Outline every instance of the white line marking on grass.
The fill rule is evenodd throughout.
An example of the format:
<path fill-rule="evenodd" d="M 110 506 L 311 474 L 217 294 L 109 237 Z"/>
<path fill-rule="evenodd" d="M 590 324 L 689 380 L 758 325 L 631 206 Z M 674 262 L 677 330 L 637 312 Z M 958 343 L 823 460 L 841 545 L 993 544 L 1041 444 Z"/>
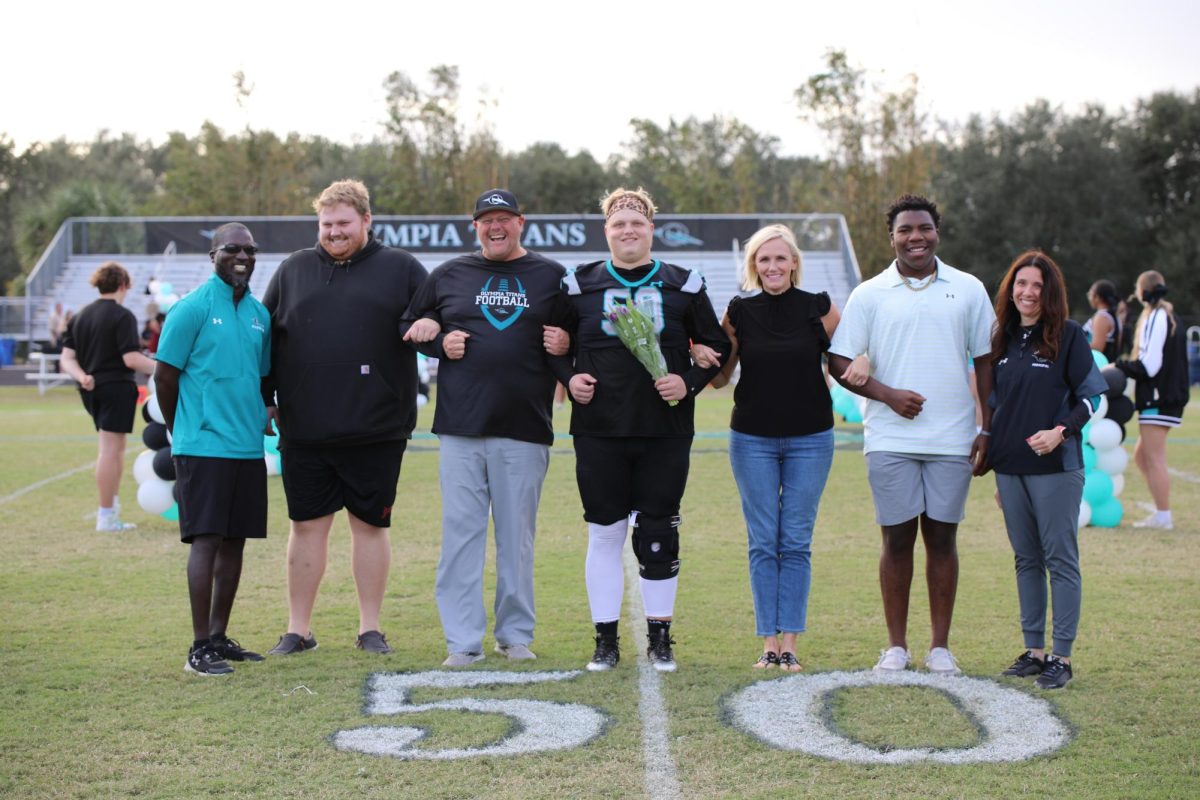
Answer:
<path fill-rule="evenodd" d="M 5 504 L 22 496 L 38 489 L 86 470 L 94 469 L 96 463 L 94 460 L 87 463 L 58 474 L 33 483 L 4 496 L 0 497 L 0 505 Z"/>
<path fill-rule="evenodd" d="M 1193 483 L 1200 483 L 1200 476 L 1198 476 L 1172 468 L 1168 468 L 1168 471 L 1171 476 L 1179 478 L 1182 480 Z"/>
<path fill-rule="evenodd" d="M 1009 762 L 1025 760 L 1057 750 L 1070 741 L 1070 731 L 1055 714 L 1049 702 L 1026 692 L 978 678 L 909 672 L 892 675 L 865 671 L 810 674 L 757 682 L 734 695 L 728 703 L 735 726 L 780 750 L 797 751 L 821 758 L 867 764 L 903 764 L 924 761 L 952 764 Z M 833 693 L 843 689 L 878 685 L 927 687 L 943 693 L 969 717 L 978 723 L 982 741 L 972 747 L 939 749 L 928 748 L 876 749 L 851 739 L 833 728 L 829 720 L 828 704 Z M 788 725 L 776 724 L 786 718 Z"/>
<path fill-rule="evenodd" d="M 642 647 L 636 646 L 639 675 L 639 713 L 643 727 L 644 785 L 646 796 L 654 800 L 673 800 L 681 797 L 675 764 L 671 752 L 668 730 L 668 717 L 661 689 L 661 675 L 651 664 Z M 641 631 L 646 623 L 640 590 L 640 583 L 636 560 L 630 548 L 625 548 L 623 558 L 626 580 L 631 638 L 639 636 L 632 631 Z"/>

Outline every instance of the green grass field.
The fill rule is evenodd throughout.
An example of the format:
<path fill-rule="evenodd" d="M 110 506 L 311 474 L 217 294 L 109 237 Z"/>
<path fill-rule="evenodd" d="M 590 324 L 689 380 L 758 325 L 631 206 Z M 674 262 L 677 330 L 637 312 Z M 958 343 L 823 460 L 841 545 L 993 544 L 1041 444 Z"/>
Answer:
<path fill-rule="evenodd" d="M 639 671 L 633 655 L 643 631 L 623 623 L 625 658 L 616 671 L 528 685 L 414 689 L 411 701 L 525 699 L 592 706 L 606 718 L 601 735 L 574 749 L 445 761 L 409 760 L 344 752 L 333 745 L 335 733 L 370 726 L 419 725 L 429 731 L 420 749 L 482 748 L 516 732 L 508 717 L 461 710 L 430 710 L 398 717 L 363 714 L 371 674 L 437 671 L 445 650 L 432 594 L 440 519 L 436 440 L 427 436 L 432 412 L 425 408 L 404 465 L 392 531 L 393 565 L 383 624 L 396 653 L 384 659 L 354 650 L 357 619 L 346 526 L 339 519 L 313 625 L 321 646 L 315 653 L 240 666 L 226 679 L 198 679 L 181 669 L 191 637 L 184 571 L 187 553 L 174 524 L 139 511 L 129 467 L 141 444 L 131 447 L 121 499 L 136 532 L 113 536 L 92 531 L 94 435 L 73 391 L 59 388 L 42 397 L 24 386 L 0 392 L 0 797 L 112 797 L 495 798 L 644 797 Z M 1169 438 L 1176 530 L 1138 533 L 1128 526 L 1149 496 L 1131 461 L 1125 491 L 1126 525 L 1080 532 L 1085 595 L 1072 685 L 1045 697 L 1073 737 L 1052 755 L 1008 763 L 863 765 L 775 749 L 731 724 L 730 699 L 754 682 L 781 677 L 749 668 L 761 649 L 753 633 L 743 522 L 725 451 L 730 395 L 724 391 L 701 395 L 689 490 L 684 502 L 683 565 L 675 629 L 680 672 L 662 677 L 667 737 L 682 797 L 944 797 L 1179 798 L 1200 796 L 1200 635 L 1200 504 L 1196 487 L 1200 458 L 1197 411 Z M 878 538 L 860 451 L 850 446 L 837 453 L 816 530 L 809 626 L 799 650 L 807 674 L 870 669 L 886 641 L 877 583 Z M 591 655 L 591 632 L 582 577 L 586 536 L 574 480 L 574 456 L 565 437 L 554 448 L 539 520 L 536 573 L 539 616 L 536 663 L 512 666 L 490 653 L 480 669 L 530 673 L 580 669 Z M 960 537 L 961 579 L 951 645 L 966 673 L 1033 696 L 1029 683 L 992 678 L 1022 650 L 1011 555 L 989 477 L 975 481 Z M 842 689 L 826 705 L 827 725 L 877 750 L 973 747 L 986 728 L 948 694 L 930 688 L 889 685 Z M 281 485 L 271 479 L 271 537 L 247 546 L 244 576 L 230 632 L 250 649 L 267 650 L 286 627 L 284 555 L 287 525 Z M 928 619 L 923 580 L 917 577 L 910 619 L 910 646 L 919 661 L 927 641 Z M 797 724 L 801 710 L 782 703 L 758 725 L 783 731 Z"/>

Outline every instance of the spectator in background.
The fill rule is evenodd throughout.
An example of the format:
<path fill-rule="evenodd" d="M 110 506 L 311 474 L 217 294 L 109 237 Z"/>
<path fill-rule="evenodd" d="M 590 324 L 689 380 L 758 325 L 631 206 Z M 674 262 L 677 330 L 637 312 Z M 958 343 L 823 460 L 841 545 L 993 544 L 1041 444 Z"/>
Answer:
<path fill-rule="evenodd" d="M 1083 330 L 1087 335 L 1091 349 L 1103 353 L 1109 363 L 1113 363 L 1120 357 L 1124 328 L 1120 314 L 1120 301 L 1113 283 L 1106 280 L 1097 280 L 1088 290 L 1087 299 L 1094 312 L 1084 325 Z"/>
<path fill-rule="evenodd" d="M 164 332 L 156 372 L 157 395 L 167 428 L 173 433 L 172 451 L 176 470 L 181 540 L 190 545 L 187 573 L 194 639 L 183 668 L 202 677 L 233 672 L 227 661 L 263 661 L 262 655 L 244 649 L 226 634 L 241 575 L 244 544 L 247 538 L 265 538 L 267 531 L 267 489 L 262 437 L 268 421 L 259 383 L 270 367 L 270 322 L 266 309 L 248 292 L 257 250 L 248 228 L 231 222 L 214 231 L 210 256 L 215 270 L 207 281 L 175 304 Z"/>
<path fill-rule="evenodd" d="M 1169 505 L 1170 479 L 1167 462 L 1166 439 L 1169 431 L 1181 424 L 1184 409 L 1190 397 L 1186 341 L 1186 335 L 1174 314 L 1172 304 L 1163 299 L 1168 291 L 1162 275 L 1155 270 L 1139 274 L 1136 285 L 1136 299 L 1144 306 L 1135 326 L 1132 359 L 1119 360 L 1115 365 L 1135 381 L 1135 406 L 1138 412 L 1139 435 L 1134 454 L 1137 465 L 1146 481 L 1156 507 L 1155 513 L 1134 524 L 1134 528 L 1173 529 L 1173 521 Z"/>
<path fill-rule="evenodd" d="M 159 341 L 165 320 L 165 314 L 161 313 L 157 304 L 152 302 L 146 306 L 146 322 L 140 336 L 143 350 L 152 355 L 157 351 Z"/>
<path fill-rule="evenodd" d="M 1080 326 L 1067 318 L 1067 295 L 1061 270 L 1053 260 L 1037 250 L 1020 254 L 1002 279 L 995 303 L 996 322 L 990 359 L 994 369 L 994 390 L 989 400 L 993 423 L 987 463 L 996 471 L 997 498 L 1004 515 L 1007 533 L 1014 552 L 1021 625 L 1026 650 L 1002 673 L 1010 677 L 1035 677 L 1039 689 L 1064 688 L 1073 676 L 1071 657 L 1080 611 L 1082 592 L 1077 535 L 1085 472 L 1079 433 L 1098 408 L 1107 384 L 1099 372 Z M 1047 574 L 1053 608 L 1053 651 L 1046 653 Z"/>
<path fill-rule="evenodd" d="M 154 361 L 141 353 L 135 316 L 121 304 L 132 285 L 130 275 L 119 263 L 109 261 L 100 266 L 89 279 L 99 293 L 99 298 L 70 319 L 64 336 L 61 363 L 63 370 L 78 382 L 83 405 L 93 419 L 99 438 L 95 475 L 98 493 L 96 531 L 117 532 L 134 529 L 137 525 L 120 521 L 118 492 L 123 469 L 127 435 L 132 432 L 138 396 L 135 371 L 150 376 L 155 370 Z"/>

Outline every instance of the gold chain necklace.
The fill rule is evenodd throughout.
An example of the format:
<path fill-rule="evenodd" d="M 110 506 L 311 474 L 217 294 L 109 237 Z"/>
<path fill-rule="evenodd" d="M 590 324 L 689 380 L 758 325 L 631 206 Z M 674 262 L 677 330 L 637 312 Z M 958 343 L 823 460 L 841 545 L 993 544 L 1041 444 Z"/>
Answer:
<path fill-rule="evenodd" d="M 934 271 L 927 281 L 918 287 L 914 287 L 907 276 L 901 274 L 903 285 L 912 292 L 920 292 L 930 287 L 937 280 L 937 268 L 936 265 Z"/>

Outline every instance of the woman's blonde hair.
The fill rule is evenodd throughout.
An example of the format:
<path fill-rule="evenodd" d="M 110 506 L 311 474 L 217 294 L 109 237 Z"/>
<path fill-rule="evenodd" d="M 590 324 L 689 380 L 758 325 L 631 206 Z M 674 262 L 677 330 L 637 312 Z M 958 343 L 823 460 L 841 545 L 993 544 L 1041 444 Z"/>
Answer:
<path fill-rule="evenodd" d="M 1160 272 L 1153 270 L 1149 270 L 1141 273 L 1136 280 L 1137 296 L 1144 306 L 1136 322 L 1132 350 L 1133 357 L 1137 358 L 1140 351 L 1140 337 L 1144 323 L 1150 314 L 1160 307 L 1167 312 L 1170 333 L 1174 333 L 1175 321 L 1173 313 L 1173 304 L 1163 299 L 1161 294 L 1154 293 L 1150 300 L 1141 299 L 1148 293 L 1160 286 L 1165 290 L 1165 280 Z"/>
<path fill-rule="evenodd" d="M 761 229 L 751 236 L 745 245 L 745 256 L 741 286 L 744 291 L 757 291 L 763 288 L 755 266 L 758 251 L 769 241 L 780 239 L 787 245 L 793 256 L 796 267 L 791 276 L 792 287 L 798 287 L 801 281 L 802 265 L 802 257 L 793 231 L 786 226 L 779 224 L 772 224 Z"/>

